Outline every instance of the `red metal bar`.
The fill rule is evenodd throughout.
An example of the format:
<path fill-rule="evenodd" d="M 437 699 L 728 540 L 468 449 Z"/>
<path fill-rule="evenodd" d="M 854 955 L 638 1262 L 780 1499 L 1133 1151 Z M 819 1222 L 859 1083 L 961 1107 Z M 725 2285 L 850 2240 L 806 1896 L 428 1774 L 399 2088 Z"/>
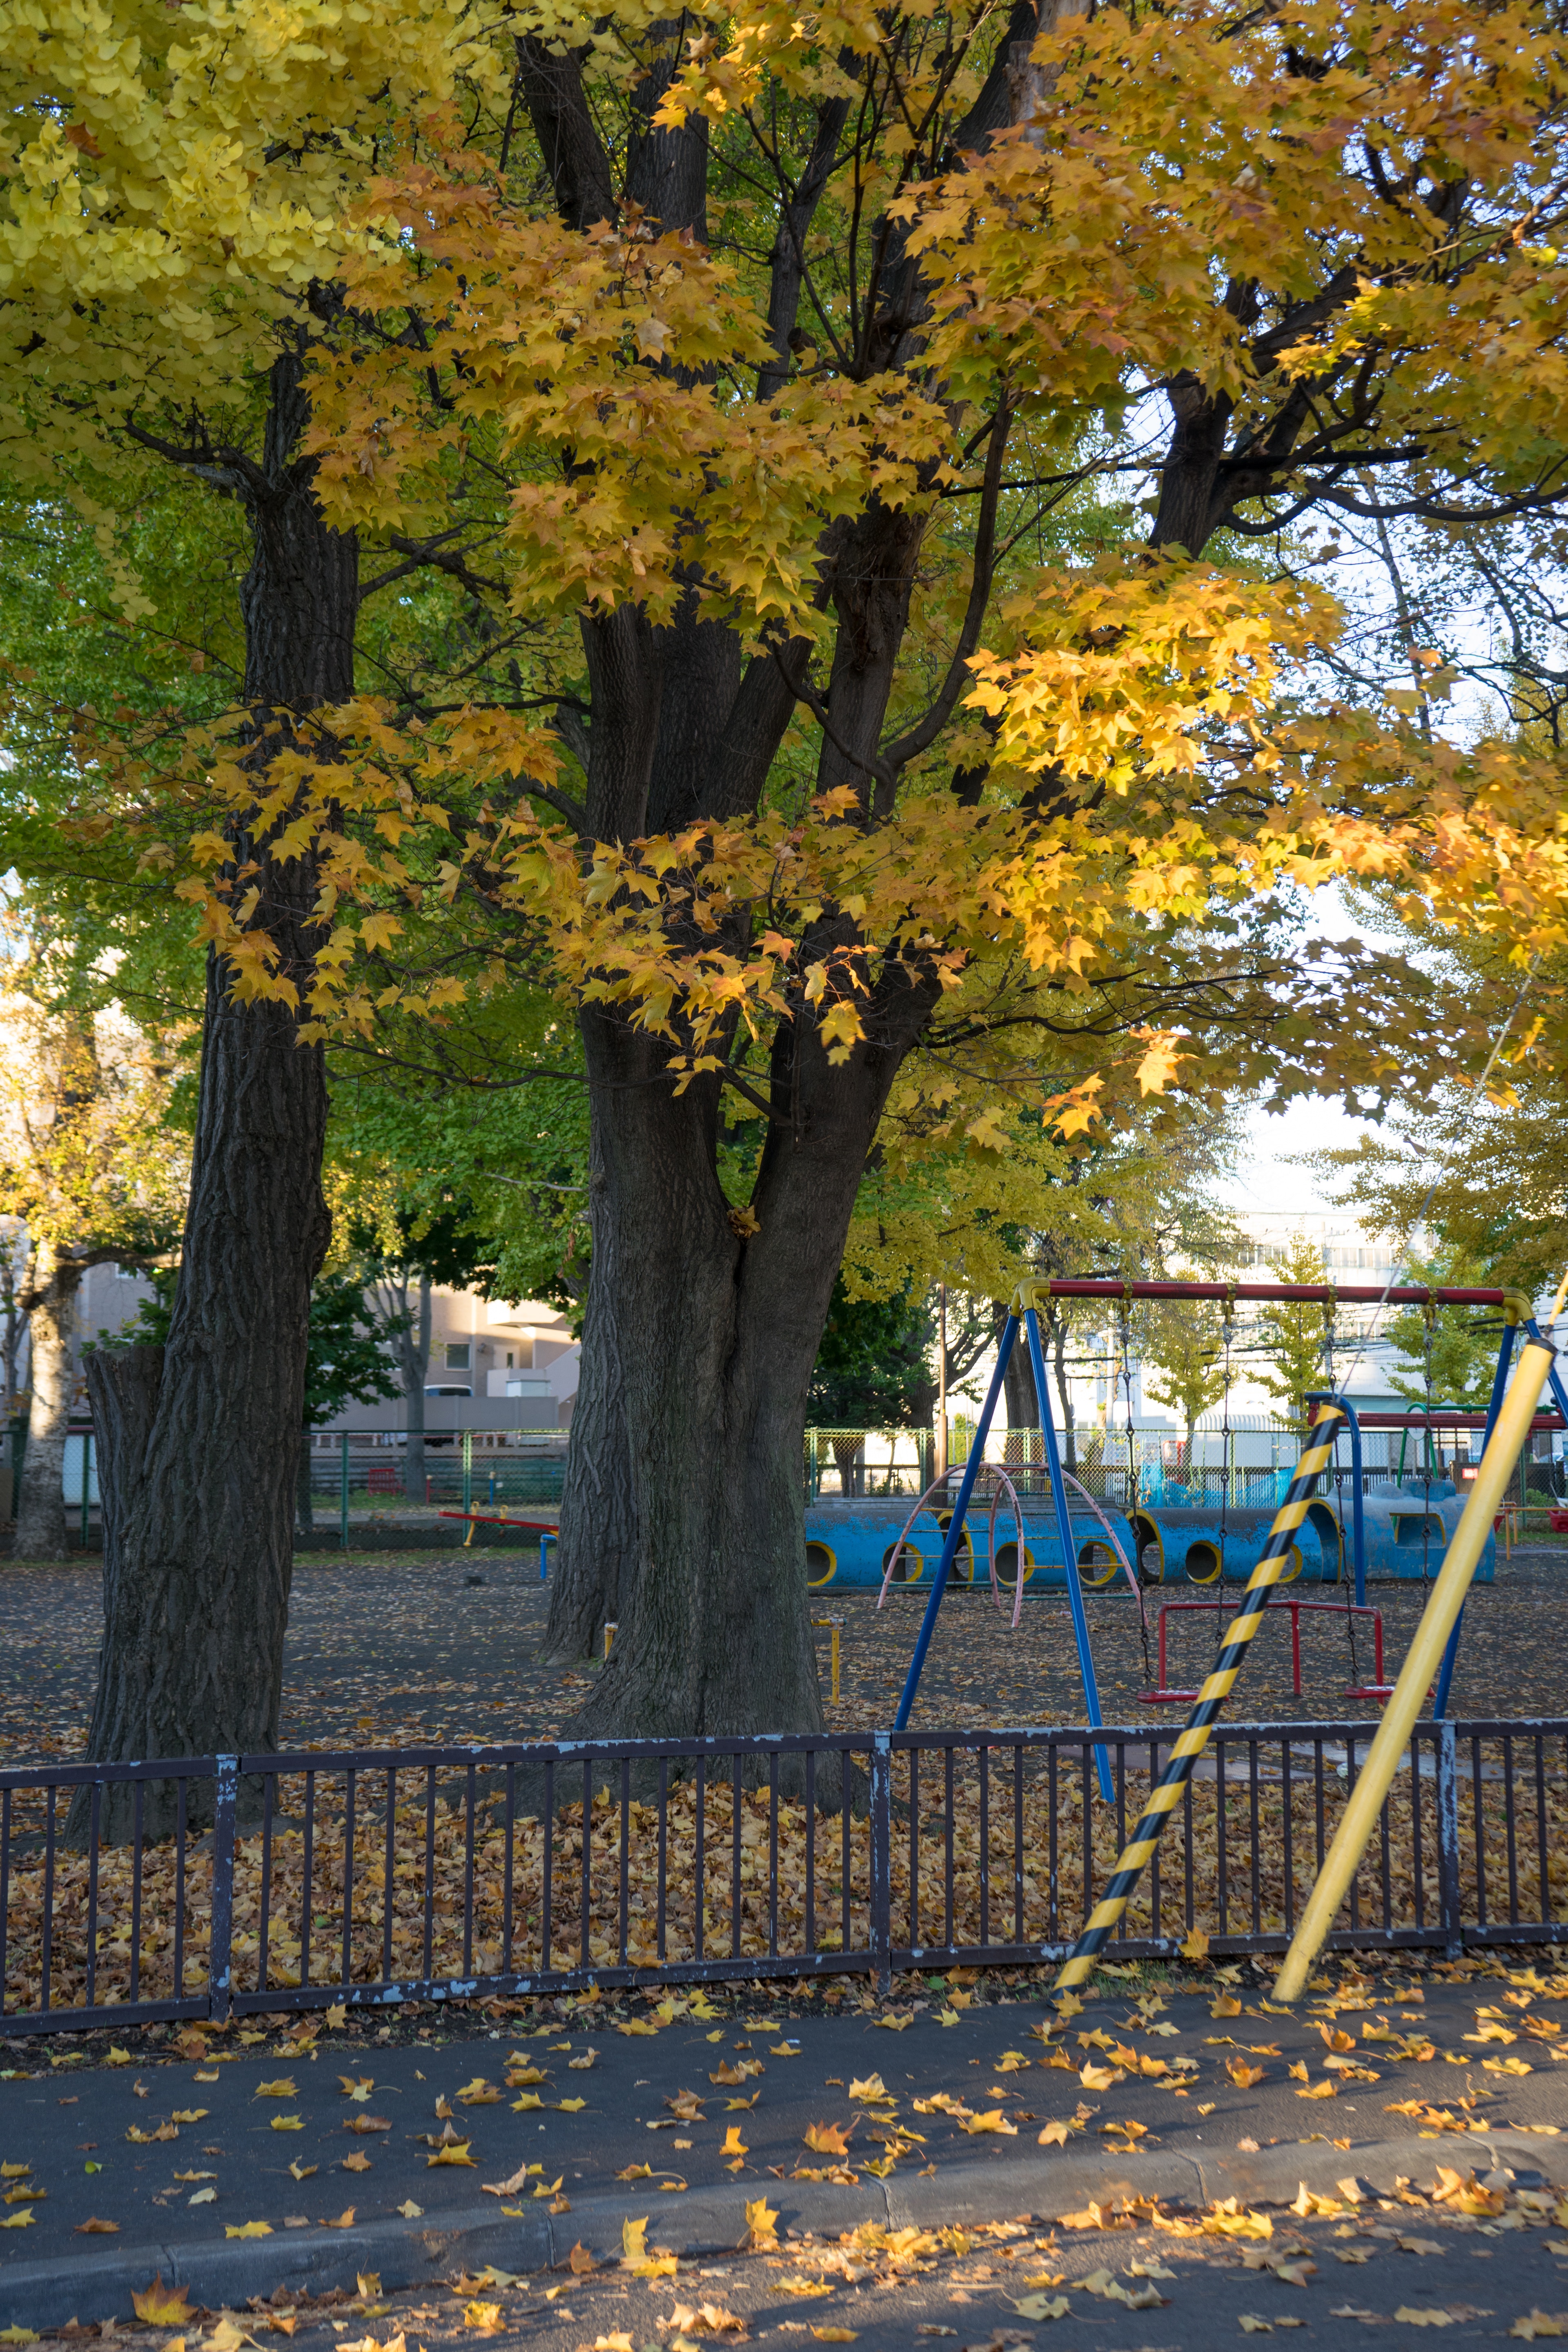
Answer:
<path fill-rule="evenodd" d="M 1291 1622 L 1293 1696 L 1302 1696 L 1299 1617 L 1303 1610 L 1314 1612 L 1367 1616 L 1373 1619 L 1374 1636 L 1374 1682 L 1346 1692 L 1348 1697 L 1387 1697 L 1392 1687 L 1384 1683 L 1383 1669 L 1383 1631 L 1381 1611 L 1371 1606 L 1337 1602 L 1313 1601 L 1281 1593 L 1270 1600 L 1269 1610 L 1289 1609 Z M 1163 1602 L 1158 1612 L 1158 1686 L 1140 1694 L 1143 1704 L 1192 1703 L 1199 1695 L 1196 1689 L 1173 1689 L 1167 1685 L 1167 1615 L 1175 1611 L 1205 1612 L 1223 1612 L 1232 1604 L 1223 1600 L 1192 1600 Z"/>
<path fill-rule="evenodd" d="M 1446 1430 L 1481 1430 L 1487 1425 L 1487 1414 L 1482 1411 L 1469 1412 L 1456 1409 L 1434 1409 L 1430 1415 L 1418 1409 L 1404 1412 L 1357 1410 L 1357 1417 L 1362 1430 L 1421 1429 L 1428 1427 L 1436 1433 Z M 1547 1412 L 1534 1415 L 1529 1426 L 1532 1432 L 1562 1432 L 1567 1425 L 1560 1414 Z"/>
<path fill-rule="evenodd" d="M 512 1518 L 493 1515 L 443 1511 L 437 1513 L 440 1517 L 465 1521 L 476 1524 L 494 1524 L 517 1527 L 533 1531 L 559 1534 L 557 1523 Z"/>
<path fill-rule="evenodd" d="M 1491 1288 L 1397 1286 L 1386 1290 L 1375 1286 L 1197 1283 L 1179 1281 L 1122 1281 L 1111 1278 L 1056 1278 L 1039 1286 L 1054 1296 L 1079 1297 L 1284 1301 L 1314 1302 L 1340 1301 L 1400 1304 L 1428 1303 L 1502 1307 L 1513 1294 Z"/>

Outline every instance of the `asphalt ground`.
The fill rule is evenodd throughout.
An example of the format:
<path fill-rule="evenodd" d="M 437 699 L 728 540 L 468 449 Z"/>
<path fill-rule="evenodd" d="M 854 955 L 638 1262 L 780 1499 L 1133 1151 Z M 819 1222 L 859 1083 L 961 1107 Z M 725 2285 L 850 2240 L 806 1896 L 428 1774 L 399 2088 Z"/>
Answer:
<path fill-rule="evenodd" d="M 1532 2312 L 1568 2314 L 1568 1977 L 1438 1969 L 1374 1979 L 1331 1968 L 1314 2000 L 1287 2014 L 1244 1969 L 1205 1970 L 1204 1991 L 1164 1993 L 1162 1972 L 1142 1969 L 1067 2017 L 1039 1997 L 995 2000 L 992 1983 L 902 1985 L 885 2004 L 848 1985 L 835 2014 L 763 1990 L 516 2004 L 510 2012 L 297 2021 L 289 2031 L 143 2029 L 119 2053 L 64 2037 L 19 2044 L 0 2084 L 0 2158 L 6 2173 L 0 2326 L 78 2338 L 135 2326 L 133 2298 L 160 2275 L 195 2308 L 148 2337 L 227 2352 L 280 2332 L 315 2348 L 490 2341 L 587 2352 L 747 2340 L 858 2341 L 872 2352 L 942 2336 L 963 2347 L 1043 2343 L 1132 2352 L 1299 2326 L 1323 2342 L 1405 2343 L 1410 2326 L 1458 2326 L 1461 2341 L 1502 2339 Z M 674 2252 L 676 2270 L 639 2276 L 621 2258 L 640 2242 Z M 1482 2186 L 1454 2200 L 1431 2193 L 1476 2176 Z"/>
<path fill-rule="evenodd" d="M 565 1734 L 592 1685 L 595 1665 L 543 1666 L 538 1658 L 548 1607 L 534 1553 L 471 1551 L 308 1555 L 296 1560 L 284 1670 L 281 1737 L 288 1747 L 519 1740 Z M 65 1563 L 0 1563 L 0 1638 L 12 1670 L 0 1683 L 0 1759 L 9 1764 L 79 1756 L 91 1709 L 101 1628 L 101 1564 L 92 1556 Z M 1065 1594 L 1029 1596 L 1016 1634 L 984 1593 L 946 1595 L 912 1718 L 915 1727 L 1082 1722 L 1085 1714 Z M 1568 1654 L 1568 1584 L 1554 1555 L 1519 1553 L 1469 1599 L 1452 1702 L 1457 1716 L 1553 1716 L 1565 1710 L 1563 1660 Z M 881 1726 L 891 1719 L 917 1633 L 921 1597 L 901 1594 L 879 1614 L 874 1595 L 826 1590 L 812 1596 L 812 1615 L 842 1619 L 840 1702 L 829 1699 L 830 1627 L 815 1629 L 826 1722 L 836 1731 Z M 1288 1627 L 1266 1628 L 1254 1647 L 1233 1713 L 1247 1719 L 1366 1720 L 1370 1703 L 1345 1701 L 1346 1685 L 1370 1677 L 1373 1654 L 1364 1630 L 1352 1660 L 1343 1622 L 1302 1618 L 1303 1694 L 1291 1694 Z M 1085 1596 L 1105 1722 L 1173 1722 L 1178 1711 L 1141 1704 L 1148 1680 L 1136 1609 L 1125 1590 Z M 1419 1582 L 1372 1590 L 1384 1618 L 1385 1667 L 1394 1672 L 1417 1622 L 1424 1597 Z M 1173 1621 L 1172 1679 L 1200 1676 L 1214 1654 L 1213 1619 Z M 1194 1596 L 1186 1586 L 1149 1594 L 1150 1654 L 1160 1599 Z"/>

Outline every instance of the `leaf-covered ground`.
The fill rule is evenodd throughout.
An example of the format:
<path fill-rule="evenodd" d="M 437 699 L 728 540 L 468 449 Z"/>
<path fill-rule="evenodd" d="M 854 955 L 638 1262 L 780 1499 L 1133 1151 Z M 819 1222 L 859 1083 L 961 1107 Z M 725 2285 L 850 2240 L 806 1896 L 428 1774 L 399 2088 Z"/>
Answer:
<path fill-rule="evenodd" d="M 609 1771 L 595 1773 L 585 1907 L 581 1777 L 563 1768 L 551 1791 L 553 1828 L 546 1842 L 543 1786 L 519 1785 L 509 1842 L 500 1773 L 364 1767 L 356 1783 L 351 1903 L 344 1904 L 347 1780 L 332 1771 L 280 1781 L 269 1846 L 247 1833 L 236 1864 L 234 1956 L 238 1987 L 381 1981 L 740 1956 L 863 1949 L 869 1933 L 869 1826 L 757 1790 L 735 1811 L 728 1788 L 709 1785 L 701 1817 L 701 1940 L 698 1936 L 698 1811 L 691 1784 L 675 1786 L 663 1828 L 644 1788 L 622 1793 Z M 282 1735 L 289 1745 L 397 1751 L 436 1740 L 514 1740 L 562 1729 L 589 1676 L 536 1664 L 543 1602 L 537 1582 L 509 1562 L 311 1562 L 297 1582 Z M 942 1759 L 925 1758 L 913 1808 L 907 1759 L 894 1759 L 892 1940 L 918 1948 L 1056 1942 L 1071 1936 L 1110 1870 L 1147 1784 L 1148 1751 L 1129 1748 L 1122 1802 L 1089 1806 L 1071 1755 L 1057 1773 L 1045 1752 L 1026 1754 L 1021 1790 L 1006 1748 L 956 1756 L 952 1842 L 944 1834 Z M 39 2004 L 47 1940 L 50 2007 L 85 2001 L 90 1959 L 97 2003 L 195 1992 L 205 1982 L 211 1853 L 187 1856 L 178 1905 L 174 1853 L 47 1853 L 38 1799 L 24 1791 L 14 1802 L 4 1990 L 11 2013 Z M 1294 1750 L 1289 1801 L 1278 1778 L 1239 1787 L 1246 1750 L 1231 1753 L 1224 1798 L 1207 1759 L 1130 1907 L 1126 1933 L 1184 1936 L 1189 1886 L 1194 1923 L 1210 1935 L 1284 1930 L 1303 1902 L 1347 1790 L 1331 1748 L 1319 1780 L 1310 1744 Z M 1015 1636 L 981 1599 L 957 1596 L 940 1623 L 918 1721 L 956 1725 L 1040 1719 L 1025 1703 L 1048 1683 L 1073 1720 L 1065 1605 L 1036 1602 Z M 7 1686 L 15 1758 L 79 1753 L 94 1631 L 90 1570 L 18 1567 L 0 1581 L 14 1650 L 29 1666 Z M 1515 1896 L 1521 1919 L 1558 1916 L 1568 1903 L 1564 1796 L 1554 1754 L 1537 1786 L 1532 1749 L 1516 1755 L 1512 1790 L 1500 1782 L 1496 1745 L 1483 1755 L 1489 1779 L 1460 1787 L 1460 1893 L 1466 1919 L 1479 1917 L 1474 1808 L 1481 1804 L 1488 1916 Z M 1430 1923 L 1438 1909 L 1433 1788 L 1404 1774 L 1390 1799 L 1387 1848 L 1374 1840 L 1357 1886 L 1362 1919 L 1380 1921 L 1385 1868 L 1394 1926 Z M 885 1721 L 914 1627 L 908 1605 L 879 1617 L 865 1601 L 843 1609 L 843 1685 L 833 1720 L 847 1728 Z M 1474 1601 L 1465 1658 L 1474 1684 L 1501 1637 L 1551 1663 L 1551 1590 L 1520 1577 Z M 1127 1601 L 1096 1600 L 1093 1622 L 1111 1711 L 1113 1667 L 1137 1642 Z M 1265 1654 L 1246 1714 L 1281 1712 Z M 1412 1612 L 1419 1595 L 1393 1594 L 1392 1607 Z M 1144 1716 L 1169 1737 L 1179 1717 Z"/>
<path fill-rule="evenodd" d="M 534 1554 L 475 1550 L 471 1553 L 307 1555 L 297 1562 L 284 1679 L 282 1734 L 286 1745 L 335 1746 L 529 1738 L 566 1731 L 594 1669 L 542 1669 L 536 1659 L 546 1608 Z M 61 1565 L 0 1562 L 0 1639 L 11 1667 L 0 1694 L 0 1754 L 7 1763 L 79 1755 L 90 1708 L 100 1627 L 100 1564 L 91 1558 Z M 1065 1594 L 1029 1597 L 1016 1634 L 984 1596 L 952 1594 L 943 1603 L 913 1719 L 916 1727 L 1081 1723 L 1085 1714 Z M 1551 1556 L 1519 1555 L 1469 1601 L 1452 1704 L 1458 1715 L 1548 1715 L 1568 1712 L 1568 1581 Z M 1231 1706 L 1235 1718 L 1365 1719 L 1374 1709 L 1342 1697 L 1347 1684 L 1372 1678 L 1371 1639 L 1359 1634 L 1353 1671 L 1344 1621 L 1303 1618 L 1303 1696 L 1291 1697 L 1287 1626 L 1265 1627 Z M 826 1714 L 833 1728 L 870 1727 L 891 1720 L 916 1634 L 918 1602 L 903 1596 L 879 1615 L 873 1596 L 828 1591 L 813 1596 L 813 1615 L 841 1617 L 841 1698 Z M 1090 1594 L 1088 1604 L 1104 1720 L 1122 1723 L 1173 1714 L 1139 1706 L 1146 1677 L 1136 1610 L 1127 1594 Z M 1371 1597 L 1384 1612 L 1386 1670 L 1392 1677 L 1421 1612 L 1420 1585 L 1375 1588 Z M 1213 1619 L 1173 1621 L 1172 1678 L 1199 1678 L 1214 1646 Z M 816 1634 L 826 1697 L 829 1630 Z M 1156 1595 L 1150 1597 L 1149 1643 L 1153 1651 Z"/>

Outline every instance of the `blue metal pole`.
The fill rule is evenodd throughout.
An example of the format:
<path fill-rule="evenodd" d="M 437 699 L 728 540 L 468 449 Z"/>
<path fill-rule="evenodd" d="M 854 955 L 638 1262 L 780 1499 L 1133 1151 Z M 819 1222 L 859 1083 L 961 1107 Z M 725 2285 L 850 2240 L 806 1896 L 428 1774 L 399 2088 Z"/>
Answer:
<path fill-rule="evenodd" d="M 1515 1327 L 1505 1319 L 1502 1340 L 1488 1408 L 1481 1449 L 1483 1455 L 1493 1431 L 1504 1400 L 1514 1344 Z M 1447 1713 L 1449 1693 L 1463 1623 L 1462 1607 L 1444 1653 L 1434 1707 L 1434 1720 L 1442 1720 Z M 1562 1387 L 1554 1358 L 1550 1376 L 1555 1395 L 1562 1401 Z M 1535 1320 L 1530 1318 L 1525 1328 L 1533 1339 L 1541 1338 Z"/>
<path fill-rule="evenodd" d="M 1035 1381 L 1037 1403 L 1058 1524 L 1089 1723 L 1093 1730 L 1101 1727 L 1101 1716 L 1069 1512 L 1049 1397 L 1037 1310 L 1032 1305 L 1026 1311 L 1024 1320 Z M 1101 1799 L 1109 1804 L 1113 1793 L 1106 1748 L 1100 1744 L 1094 1750 Z"/>
<path fill-rule="evenodd" d="M 547 1580 L 547 1565 L 546 1548 L 550 1543 L 559 1540 L 553 1536 L 546 1532 L 540 1537 L 540 1579 L 542 1582 Z"/>
<path fill-rule="evenodd" d="M 931 1591 L 930 1594 L 893 1727 L 901 1731 L 907 1725 L 948 1578 L 962 1538 L 965 1517 L 984 1454 L 984 1450 L 1017 1333 L 1018 1319 L 1016 1314 L 1008 1315 L 998 1349 L 997 1364 L 977 1426 Z"/>

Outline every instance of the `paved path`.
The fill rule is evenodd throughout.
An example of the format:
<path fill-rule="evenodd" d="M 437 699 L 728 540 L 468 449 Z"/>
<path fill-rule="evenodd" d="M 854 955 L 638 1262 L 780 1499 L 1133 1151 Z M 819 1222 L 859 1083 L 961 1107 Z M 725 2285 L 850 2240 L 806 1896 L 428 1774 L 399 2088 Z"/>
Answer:
<path fill-rule="evenodd" d="M 1340 1990 L 1335 2014 L 1278 2014 L 1240 1984 L 1200 1997 L 1098 2000 L 1063 2024 L 1036 2000 L 947 2007 L 941 1990 L 829 2015 L 742 1994 L 541 2007 L 476 2032 L 477 2017 L 322 2026 L 319 2038 L 213 2036 L 206 2063 L 140 2035 L 123 2064 L 70 2063 L 68 2041 L 20 2045 L 0 2091 L 0 2147 L 17 2227 L 0 2255 L 0 2326 L 122 2324 L 155 2271 L 270 2343 L 248 2297 L 272 2297 L 303 2347 L 468 2342 L 491 2326 L 499 2341 L 564 2352 L 741 2340 L 702 2321 L 704 2302 L 742 2322 L 749 2337 L 809 2347 L 848 2328 L 868 2352 L 952 2334 L 954 2344 L 1205 2348 L 1256 2316 L 1279 2332 L 1299 2321 L 1322 2343 L 1408 2343 L 1406 2310 L 1441 2312 L 1468 2340 L 1500 2339 L 1530 2310 L 1568 2311 L 1568 2204 L 1558 2225 L 1556 2184 L 1567 2186 L 1568 1978 L 1424 1985 L 1424 2002 Z M 1271 2238 L 1179 2235 L 1143 2213 L 1107 2231 L 1089 2211 L 1136 2195 L 1191 2220 L 1227 2196 L 1268 2214 Z M 644 2280 L 621 2265 L 625 2224 L 647 2218 L 647 2244 L 674 2250 L 677 2273 Z M 1429 2198 L 1442 2165 L 1494 2184 L 1472 2213 Z M 777 2216 L 777 2250 L 737 2252 L 758 2200 Z M 1337 2058 L 1345 2068 L 1333 2098 L 1301 2099 Z M 907 2228 L 950 2236 L 889 2249 L 884 2233 Z M 1302 2182 L 1332 2210 L 1297 2216 Z M 194 2347 L 199 2322 L 164 2328 Z M 208 2321 L 213 2352 L 239 2348 Z"/>

